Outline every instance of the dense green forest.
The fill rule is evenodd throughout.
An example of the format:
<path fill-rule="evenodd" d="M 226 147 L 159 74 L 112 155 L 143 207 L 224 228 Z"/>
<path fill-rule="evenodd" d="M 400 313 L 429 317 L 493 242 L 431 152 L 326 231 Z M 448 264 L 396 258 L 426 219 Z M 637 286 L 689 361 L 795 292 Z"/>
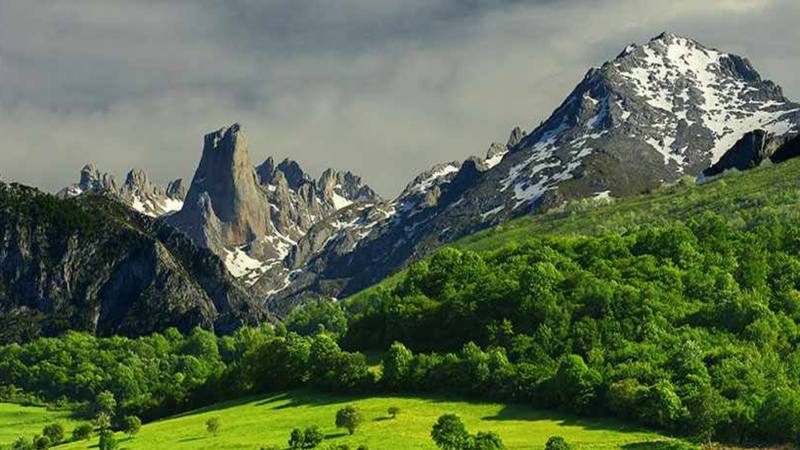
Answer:
<path fill-rule="evenodd" d="M 800 228 L 765 215 L 743 229 L 735 228 L 718 216 L 710 214 L 682 223 L 596 237 L 544 237 L 486 254 L 445 248 L 427 261 L 413 266 L 400 283 L 369 298 L 340 305 L 323 302 L 296 311 L 285 326 L 240 329 L 234 336 L 220 337 L 199 329 L 185 337 L 173 330 L 138 339 L 96 338 L 78 334 L 0 348 L 0 382 L 8 399 L 26 392 L 50 402 L 85 402 L 88 406 L 101 392 L 110 391 L 118 403 L 118 417 L 135 414 L 148 419 L 244 394 L 308 386 L 338 392 L 433 392 L 524 403 L 587 415 L 616 415 L 634 422 L 706 440 L 800 442 L 800 327 Z M 370 371 L 361 350 L 387 350 L 381 374 Z"/>
<path fill-rule="evenodd" d="M 518 221 L 469 238 L 437 252 L 387 283 L 339 303 L 319 301 L 296 310 L 283 323 L 239 330 L 222 338 L 200 328 L 185 336 L 173 329 L 137 339 L 93 337 L 77 333 L 0 348 L 0 396 L 5 400 L 70 404 L 91 417 L 99 399 L 115 398 L 115 421 L 134 414 L 148 421 L 225 399 L 304 386 L 335 392 L 452 394 L 563 410 L 587 416 L 611 416 L 704 441 L 800 443 L 800 228 L 796 165 L 792 163 L 732 176 L 699 187 L 686 183 L 605 207 L 573 203 L 561 211 Z M 382 370 L 371 370 L 363 353 L 383 355 Z"/>

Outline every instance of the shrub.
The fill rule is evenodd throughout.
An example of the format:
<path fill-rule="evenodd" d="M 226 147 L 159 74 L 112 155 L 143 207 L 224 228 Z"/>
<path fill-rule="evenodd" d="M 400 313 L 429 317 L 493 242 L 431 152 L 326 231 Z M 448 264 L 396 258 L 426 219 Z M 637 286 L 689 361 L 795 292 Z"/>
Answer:
<path fill-rule="evenodd" d="M 83 423 L 76 427 L 73 431 L 72 437 L 74 441 L 88 440 L 91 439 L 94 429 L 92 425 L 88 423 Z"/>
<path fill-rule="evenodd" d="M 99 450 L 116 450 L 118 447 L 118 443 L 114 434 L 111 430 L 106 429 L 102 431 L 101 430 L 99 444 L 98 446 Z"/>
<path fill-rule="evenodd" d="M 51 445 L 57 445 L 63 442 L 65 434 L 64 427 L 60 424 L 50 424 L 45 426 L 42 434 L 47 437 L 50 441 Z"/>
<path fill-rule="evenodd" d="M 216 417 L 211 417 L 213 418 L 208 419 L 206 423 L 206 425 L 207 431 L 215 436 L 217 435 L 221 427 L 221 421 L 220 419 Z"/>
<path fill-rule="evenodd" d="M 129 435 L 131 439 L 140 431 L 142 423 L 140 419 L 136 416 L 128 416 L 123 419 L 122 424 L 122 431 Z"/>
<path fill-rule="evenodd" d="M 320 428 L 316 426 L 313 426 L 306 429 L 303 435 L 304 439 L 304 443 L 303 448 L 308 449 L 316 448 L 318 446 L 323 442 L 325 437 Z"/>
<path fill-rule="evenodd" d="M 291 433 L 290 438 L 288 442 L 290 449 L 299 449 L 304 447 L 305 443 L 305 439 L 303 431 L 296 427 Z"/>
<path fill-rule="evenodd" d="M 33 448 L 37 450 L 45 450 L 49 449 L 52 443 L 50 439 L 46 436 L 35 436 L 33 443 Z"/>
<path fill-rule="evenodd" d="M 549 438 L 546 445 L 545 450 L 571 450 L 574 448 L 563 438 L 558 436 L 554 436 Z"/>
<path fill-rule="evenodd" d="M 393 406 L 388 408 L 388 414 L 394 419 L 398 415 L 401 413 L 401 408 L 400 408 L 396 406 Z"/>

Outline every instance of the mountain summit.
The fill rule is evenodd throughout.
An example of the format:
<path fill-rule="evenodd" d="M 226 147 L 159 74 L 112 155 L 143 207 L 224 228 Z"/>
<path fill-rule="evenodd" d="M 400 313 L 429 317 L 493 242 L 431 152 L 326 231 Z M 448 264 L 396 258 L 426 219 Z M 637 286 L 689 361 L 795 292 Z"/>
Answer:
<path fill-rule="evenodd" d="M 630 45 L 612 60 L 590 71 L 549 118 L 527 135 L 515 129 L 507 145 L 493 144 L 484 160 L 473 158 L 463 164 L 447 163 L 419 176 L 394 203 L 394 213 L 379 223 L 369 225 L 371 232 L 344 252 L 334 246 L 318 254 L 305 270 L 313 276 L 294 275 L 297 280 L 307 279 L 309 287 L 334 285 L 343 287 L 340 293 L 323 290 L 326 296 L 347 295 L 377 281 L 442 244 L 514 217 L 557 206 L 573 199 L 627 197 L 688 176 L 699 176 L 747 133 L 759 128 L 775 135 L 791 136 L 799 131 L 800 105 L 787 100 L 778 86 L 762 78 L 747 59 L 705 47 L 692 39 L 664 33 L 643 45 Z"/>
<path fill-rule="evenodd" d="M 545 203 L 557 203 L 559 198 L 586 197 L 608 192 L 613 196 L 627 196 L 686 175 L 696 176 L 716 161 L 746 133 L 758 128 L 777 134 L 796 132 L 800 117 L 800 105 L 787 100 L 778 86 L 762 78 L 747 59 L 708 48 L 688 38 L 664 33 L 642 46 L 630 45 L 616 59 L 588 72 L 584 79 L 551 116 L 519 145 L 519 149 L 501 170 L 503 177 L 499 184 L 501 192 L 508 192 L 514 201 L 507 206 L 512 209 Z M 542 199 L 550 191 L 556 198 Z"/>

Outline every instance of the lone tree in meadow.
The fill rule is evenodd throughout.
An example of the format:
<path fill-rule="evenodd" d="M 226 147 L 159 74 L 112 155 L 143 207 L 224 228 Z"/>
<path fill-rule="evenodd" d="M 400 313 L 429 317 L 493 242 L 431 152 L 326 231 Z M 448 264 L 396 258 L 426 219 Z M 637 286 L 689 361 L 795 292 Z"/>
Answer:
<path fill-rule="evenodd" d="M 138 416 L 128 416 L 123 419 L 122 424 L 122 431 L 129 435 L 132 440 L 139 432 L 141 428 L 142 423 Z"/>
<path fill-rule="evenodd" d="M 215 436 L 217 436 L 221 427 L 221 421 L 220 419 L 216 417 L 212 417 L 206 421 L 206 425 L 207 431 Z"/>
<path fill-rule="evenodd" d="M 347 429 L 351 435 L 354 434 L 356 429 L 363 423 L 364 419 L 363 413 L 357 408 L 351 405 L 339 410 L 336 415 L 336 427 L 338 428 Z"/>
<path fill-rule="evenodd" d="M 471 443 L 471 438 L 459 416 L 452 414 L 446 414 L 441 416 L 433 427 L 431 434 L 432 439 L 441 450 L 462 450 L 468 448 Z"/>
<path fill-rule="evenodd" d="M 572 450 L 573 447 L 563 438 L 559 436 L 550 437 L 546 444 L 546 450 Z"/>
<path fill-rule="evenodd" d="M 393 406 L 388 408 L 388 414 L 393 418 L 391 419 L 395 419 L 397 415 L 399 415 L 402 409 L 396 406 Z"/>

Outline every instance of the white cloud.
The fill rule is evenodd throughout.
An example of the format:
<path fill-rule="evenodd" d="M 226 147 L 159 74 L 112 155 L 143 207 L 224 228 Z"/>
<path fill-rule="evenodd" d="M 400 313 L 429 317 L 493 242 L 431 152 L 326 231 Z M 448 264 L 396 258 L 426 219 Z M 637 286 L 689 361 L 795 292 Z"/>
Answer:
<path fill-rule="evenodd" d="M 591 67 L 616 55 L 628 42 L 645 40 L 665 29 L 699 38 L 701 42 L 750 57 L 763 74 L 783 84 L 789 96 L 800 98 L 800 81 L 794 76 L 800 64 L 794 45 L 800 36 L 797 26 L 800 8 L 791 0 L 644 1 L 640 0 L 488 1 L 468 0 L 315 0 L 311 1 L 115 0 L 0 0 L 0 172 L 3 176 L 54 190 L 72 181 L 85 161 L 120 174 L 133 166 L 143 167 L 160 180 L 191 176 L 199 158 L 203 133 L 237 120 L 245 125 L 256 158 L 292 156 L 317 174 L 327 165 L 360 173 L 385 195 L 393 195 L 417 172 L 432 164 L 483 152 L 491 140 L 503 140 L 514 125 L 532 128 L 547 116 Z"/>

